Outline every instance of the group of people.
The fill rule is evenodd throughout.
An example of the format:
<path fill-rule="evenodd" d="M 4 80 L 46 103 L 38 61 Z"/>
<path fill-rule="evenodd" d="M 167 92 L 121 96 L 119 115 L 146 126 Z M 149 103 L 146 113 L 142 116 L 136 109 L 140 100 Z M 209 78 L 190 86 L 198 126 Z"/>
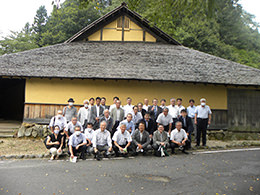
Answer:
<path fill-rule="evenodd" d="M 206 130 L 211 121 L 211 111 L 204 97 L 200 101 L 200 105 L 196 106 L 193 99 L 188 100 L 190 105 L 187 109 L 182 105 L 182 98 L 170 99 L 170 105 L 167 107 L 165 98 L 160 101 L 161 105 L 158 105 L 158 100 L 154 98 L 151 106 L 148 99 L 144 99 L 144 103 L 139 103 L 136 105 L 132 105 L 132 100 L 129 96 L 126 101 L 126 105 L 122 106 L 119 98 L 114 96 L 113 100 L 114 104 L 107 106 L 105 97 L 97 97 L 96 99 L 92 98 L 83 102 L 84 106 L 77 110 L 71 97 L 68 101 L 68 105 L 64 107 L 63 111 L 59 110 L 56 116 L 52 117 L 49 126 L 52 132 L 45 140 L 45 144 L 51 153 L 51 160 L 59 158 L 64 148 L 68 147 L 68 152 L 72 160 L 77 154 L 81 159 L 86 159 L 86 155 L 94 154 L 94 158 L 98 160 L 102 159 L 102 156 L 109 156 L 114 153 L 117 157 L 121 155 L 125 157 L 130 154 L 135 155 L 142 153 L 144 156 L 148 151 L 153 150 L 156 156 L 168 156 L 167 148 L 171 148 L 172 154 L 175 154 L 176 147 L 185 154 L 189 154 L 186 150 L 191 147 L 191 135 L 194 131 L 196 142 L 196 146 L 200 146 L 201 133 L 202 135 L 202 144 L 206 147 Z"/>

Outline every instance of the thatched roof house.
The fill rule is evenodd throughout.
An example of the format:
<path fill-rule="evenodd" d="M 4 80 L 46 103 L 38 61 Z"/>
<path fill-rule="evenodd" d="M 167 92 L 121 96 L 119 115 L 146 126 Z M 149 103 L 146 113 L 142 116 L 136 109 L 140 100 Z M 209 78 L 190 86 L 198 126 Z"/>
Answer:
<path fill-rule="evenodd" d="M 135 104 L 147 96 L 150 100 L 155 97 L 159 98 L 183 97 L 185 107 L 190 97 L 197 101 L 202 97 L 206 97 L 215 114 L 213 116 L 213 128 L 224 128 L 228 126 L 249 126 L 260 129 L 260 122 L 251 123 L 249 119 L 251 114 L 245 110 L 253 103 L 251 110 L 259 120 L 260 96 L 260 70 L 243 65 L 217 57 L 185 47 L 164 32 L 154 26 L 150 26 L 148 21 L 135 12 L 128 9 L 127 4 L 123 4 L 78 32 L 64 43 L 12 54 L 0 56 L 0 81 L 2 90 L 1 99 L 8 102 L 8 97 L 15 96 L 20 106 L 20 112 L 17 111 L 17 117 L 25 121 L 42 122 L 47 121 L 57 110 L 63 107 L 69 97 L 73 97 L 79 105 L 85 99 L 94 96 L 105 96 L 110 104 L 113 96 L 117 95 L 123 99 L 128 96 L 132 96 Z M 3 118 L 10 109 L 11 101 L 0 114 Z M 15 91 L 11 88 L 20 90 L 19 95 Z M 232 120 L 227 120 L 229 115 Z M 241 115 L 240 109 L 244 110 Z"/>

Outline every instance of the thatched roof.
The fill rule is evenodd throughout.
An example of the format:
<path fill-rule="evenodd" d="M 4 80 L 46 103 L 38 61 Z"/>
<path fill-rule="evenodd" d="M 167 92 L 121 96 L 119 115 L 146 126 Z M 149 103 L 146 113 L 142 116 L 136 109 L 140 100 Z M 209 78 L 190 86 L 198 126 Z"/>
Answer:
<path fill-rule="evenodd" d="M 70 43 L 65 43 L 2 56 L 0 56 L 0 76 L 6 76 L 54 78 L 73 78 L 106 79 L 124 79 L 158 81 L 167 81 L 184 82 L 205 83 L 239 85 L 249 85 L 260 86 L 260 70 L 243 65 L 178 45 L 158 43 L 132 42 L 74 42 Z"/>
<path fill-rule="evenodd" d="M 174 39 L 169 35 L 160 29 L 153 25 L 150 25 L 150 22 L 137 13 L 129 9 L 128 9 L 127 5 L 124 1 L 121 5 L 110 12 L 101 17 L 87 26 L 71 37 L 67 40 L 64 42 L 67 43 L 78 41 L 81 41 L 87 38 L 88 36 L 97 31 L 106 25 L 115 20 L 119 17 L 124 15 L 131 19 L 133 21 L 140 26 L 146 31 L 153 35 L 155 37 L 156 37 L 157 42 L 161 42 L 166 43 L 177 45 L 181 45 L 179 42 Z"/>

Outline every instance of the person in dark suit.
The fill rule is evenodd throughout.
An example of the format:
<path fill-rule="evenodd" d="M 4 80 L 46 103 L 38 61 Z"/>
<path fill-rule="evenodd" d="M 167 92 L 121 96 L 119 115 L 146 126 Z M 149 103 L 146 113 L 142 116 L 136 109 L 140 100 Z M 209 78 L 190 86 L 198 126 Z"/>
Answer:
<path fill-rule="evenodd" d="M 102 116 L 103 116 L 104 108 L 100 105 L 101 99 L 102 98 L 98 97 L 96 99 L 96 105 L 92 107 L 91 108 L 90 116 L 91 122 L 93 125 L 93 129 L 95 130 L 99 128 L 99 121 Z"/>
<path fill-rule="evenodd" d="M 136 129 L 132 137 L 132 150 L 136 155 L 141 152 L 141 153 L 145 154 L 147 151 L 152 149 L 152 145 L 151 147 L 150 142 L 149 134 L 146 130 L 145 132 L 145 126 L 143 122 L 141 122 L 140 121 L 139 126 L 137 130 Z"/>
<path fill-rule="evenodd" d="M 158 103 L 158 101 L 155 97 L 153 100 L 153 105 L 148 108 L 148 112 L 150 115 L 151 119 L 155 122 L 156 122 L 157 118 L 160 113 L 162 113 L 162 108 L 157 105 Z"/>
<path fill-rule="evenodd" d="M 155 122 L 151 119 L 150 118 L 150 114 L 148 113 L 147 112 L 144 116 L 144 118 L 139 120 L 138 125 L 139 127 L 139 123 L 144 123 L 145 125 L 145 129 L 149 134 L 150 139 L 152 139 L 154 131 L 156 130 L 156 126 Z"/>
<path fill-rule="evenodd" d="M 104 111 L 104 117 L 103 115 L 100 119 L 100 124 L 103 120 L 104 121 L 107 123 L 106 129 L 111 133 L 112 133 L 113 121 L 114 120 L 110 117 L 109 112 L 109 111 L 110 110 L 106 109 Z"/>
<path fill-rule="evenodd" d="M 184 110 L 181 110 L 181 114 L 179 118 L 178 117 L 178 122 L 179 120 L 182 124 L 182 128 L 185 130 L 188 137 L 188 148 L 190 148 L 191 144 L 191 133 L 192 133 L 194 129 L 193 124 L 191 118 L 187 116 L 187 112 L 186 109 L 182 109 Z"/>
<path fill-rule="evenodd" d="M 137 105 L 138 109 L 138 113 L 139 111 L 144 119 L 144 116 L 146 112 L 146 111 L 147 110 L 143 109 L 143 105 L 140 101 Z"/>
<path fill-rule="evenodd" d="M 104 109 L 104 110 L 108 109 L 109 111 L 110 106 L 107 106 L 106 103 L 106 99 L 107 98 L 103 97 L 101 99 L 101 105 Z"/>

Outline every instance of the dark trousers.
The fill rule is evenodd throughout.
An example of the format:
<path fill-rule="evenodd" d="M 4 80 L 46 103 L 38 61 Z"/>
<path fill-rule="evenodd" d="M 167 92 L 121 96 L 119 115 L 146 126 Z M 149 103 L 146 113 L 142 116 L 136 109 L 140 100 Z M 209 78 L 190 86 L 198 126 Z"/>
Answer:
<path fill-rule="evenodd" d="M 171 150 L 172 148 L 172 154 L 173 152 L 174 154 L 175 148 L 179 148 L 179 145 L 175 143 L 171 142 L 170 144 Z M 182 147 L 184 148 L 183 151 L 187 150 L 187 148 L 188 140 L 184 143 L 186 144 Z"/>
<path fill-rule="evenodd" d="M 165 125 L 167 126 L 164 126 L 164 131 L 168 132 L 169 130 L 169 125 Z"/>
<path fill-rule="evenodd" d="M 198 118 L 197 121 L 197 143 L 198 147 L 200 144 L 200 140 L 201 134 L 202 132 L 202 143 L 204 147 L 206 144 L 206 135 L 208 123 L 208 119 L 204 119 Z"/>
<path fill-rule="evenodd" d="M 80 146 L 77 150 L 76 147 L 72 147 L 73 153 L 75 157 L 79 152 L 80 156 L 81 157 L 85 157 L 86 153 L 86 149 L 87 149 L 86 145 L 82 145 L 84 146 Z M 69 150 L 69 155 L 71 155 L 70 152 Z"/>
<path fill-rule="evenodd" d="M 171 130 L 175 129 L 176 128 L 175 125 L 175 123 L 179 120 L 176 118 L 172 118 L 173 121 Z"/>
<path fill-rule="evenodd" d="M 115 145 L 113 145 L 113 149 L 117 157 L 118 155 L 119 157 L 120 151 L 119 153 L 119 148 Z M 124 148 L 127 146 L 125 145 L 119 145 L 120 147 Z M 127 151 L 129 154 L 129 148 L 128 146 Z"/>
<path fill-rule="evenodd" d="M 117 130 L 118 125 L 119 127 L 120 122 L 121 121 L 115 121 L 115 123 L 112 129 L 111 137 L 113 137 L 114 134 Z"/>

